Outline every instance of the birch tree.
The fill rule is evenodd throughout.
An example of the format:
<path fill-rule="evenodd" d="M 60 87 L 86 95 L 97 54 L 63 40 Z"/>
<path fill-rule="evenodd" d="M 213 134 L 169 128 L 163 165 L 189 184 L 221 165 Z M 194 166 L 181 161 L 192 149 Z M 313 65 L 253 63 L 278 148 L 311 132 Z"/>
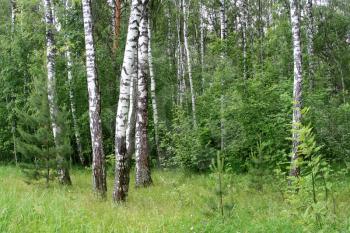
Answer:
<path fill-rule="evenodd" d="M 93 26 L 91 8 L 91 0 L 82 0 L 83 13 L 84 25 L 85 41 L 86 59 L 86 68 L 88 89 L 89 101 L 89 118 L 93 160 L 92 164 L 93 176 L 93 186 L 96 194 L 103 198 L 106 196 L 107 187 L 106 182 L 105 157 L 104 154 L 102 140 L 102 126 L 100 113 L 101 109 L 101 105 L 99 85 L 95 61 L 96 60 L 95 53 L 94 40 L 92 28 Z"/>
<path fill-rule="evenodd" d="M 314 48 L 313 41 L 314 35 L 313 37 L 314 29 L 313 9 L 313 5 L 312 0 L 307 0 L 306 6 L 307 24 L 307 43 L 308 63 L 308 75 L 310 88 L 313 89 L 314 85 Z"/>
<path fill-rule="evenodd" d="M 204 20 L 204 7 L 203 2 L 204 1 L 200 0 L 199 13 L 200 11 L 200 52 L 201 68 L 202 84 L 202 88 L 204 91 L 204 83 L 205 85 L 204 74 L 204 38 L 205 29 Z"/>
<path fill-rule="evenodd" d="M 133 74 L 137 71 L 135 53 L 137 51 L 138 35 L 139 32 L 138 27 L 141 16 L 142 4 L 140 0 L 132 0 L 131 7 L 131 11 L 129 19 L 128 29 L 123 64 L 120 82 L 120 89 L 118 105 L 116 117 L 115 144 L 116 163 L 115 174 L 115 180 L 113 196 L 113 201 L 118 202 L 125 201 L 128 192 L 129 184 L 130 158 L 128 155 L 126 145 L 126 131 L 127 127 L 130 96 L 130 82 Z"/>
<path fill-rule="evenodd" d="M 223 77 L 221 77 L 221 95 L 220 106 L 221 104 L 220 111 L 221 118 L 220 121 L 221 141 L 221 150 L 225 149 L 224 148 L 225 140 L 225 128 L 224 109 L 224 102 L 225 98 L 223 93 L 224 83 Z M 227 32 L 226 24 L 225 5 L 225 0 L 220 0 L 220 31 L 221 41 L 223 42 L 226 37 L 226 30 Z M 222 53 L 221 58 L 224 59 L 224 53 Z"/>
<path fill-rule="evenodd" d="M 297 0 L 290 0 L 290 12 L 292 32 L 293 51 L 294 69 L 294 74 L 293 97 L 293 115 L 292 128 L 293 126 L 292 135 L 292 148 L 291 165 L 290 176 L 299 177 L 298 154 L 298 149 L 300 141 L 300 136 L 298 132 L 301 123 L 302 93 L 302 73 L 301 54 L 300 31 L 300 23 L 298 7 L 300 2 Z"/>
<path fill-rule="evenodd" d="M 152 48 L 151 43 L 152 39 L 151 34 L 150 20 L 149 19 L 148 26 L 148 39 L 149 37 L 148 46 L 148 56 L 149 70 L 149 74 L 151 82 L 151 89 L 150 87 L 151 93 L 151 97 L 153 114 L 153 118 L 155 135 L 155 140 L 158 159 L 158 165 L 161 166 L 164 162 L 164 158 L 162 153 L 161 152 L 159 141 L 159 127 L 158 110 L 156 94 L 156 83 L 154 75 L 153 66 Z"/>
<path fill-rule="evenodd" d="M 247 5 L 246 7 L 247 2 L 246 1 L 248 0 L 241 0 L 240 5 L 240 22 L 242 37 L 242 41 L 243 59 L 243 75 L 245 81 L 247 78 L 247 10 Z"/>
<path fill-rule="evenodd" d="M 136 187 L 142 187 L 149 186 L 152 182 L 150 170 L 149 152 L 147 136 L 147 125 L 148 121 L 147 106 L 147 98 L 148 94 L 147 89 L 147 81 L 149 76 L 148 51 L 149 38 L 148 37 L 148 1 L 143 0 L 142 6 L 142 13 L 139 30 L 138 49 L 138 68 L 137 103 L 136 126 L 136 135 L 135 139 L 136 143 L 136 149 L 135 153 L 136 163 Z"/>
<path fill-rule="evenodd" d="M 191 56 L 191 52 L 189 47 L 188 38 L 188 20 L 189 12 L 188 5 L 186 1 L 187 0 L 182 0 L 182 9 L 184 18 L 183 25 L 183 26 L 184 46 L 186 51 L 187 68 L 189 80 L 190 88 L 191 99 L 192 107 L 192 112 L 193 126 L 197 128 L 196 113 L 196 106 L 195 95 L 192 77 L 192 71 Z"/>
<path fill-rule="evenodd" d="M 56 86 L 55 63 L 56 51 L 55 47 L 54 36 L 53 32 L 54 28 L 53 11 L 52 12 L 53 6 L 51 0 L 44 0 L 45 21 L 46 25 L 46 56 L 47 62 L 47 88 L 48 100 L 50 116 L 52 130 L 55 143 L 56 147 L 60 146 L 62 138 L 61 137 L 61 128 L 58 122 L 58 110 L 57 99 Z M 60 183 L 70 185 L 71 181 L 68 168 L 66 164 L 65 158 L 58 153 L 57 155 L 58 173 L 58 178 Z"/>
<path fill-rule="evenodd" d="M 85 160 L 83 155 L 80 132 L 76 110 L 75 96 L 73 84 L 73 72 L 72 74 L 73 61 L 71 55 L 71 51 L 69 46 L 70 42 L 68 37 L 66 33 L 64 36 L 66 44 L 65 49 L 65 54 L 67 70 L 68 85 L 69 91 L 69 96 L 70 108 L 72 117 L 74 134 L 79 158 L 82 165 L 84 165 Z M 64 3 L 64 8 L 66 13 L 65 17 L 67 18 L 68 13 L 71 9 L 70 5 L 69 4 L 69 0 L 65 0 Z M 54 20 L 58 23 L 57 17 L 55 14 L 54 16 Z M 57 29 L 60 28 L 59 26 L 56 26 L 56 30 Z"/>

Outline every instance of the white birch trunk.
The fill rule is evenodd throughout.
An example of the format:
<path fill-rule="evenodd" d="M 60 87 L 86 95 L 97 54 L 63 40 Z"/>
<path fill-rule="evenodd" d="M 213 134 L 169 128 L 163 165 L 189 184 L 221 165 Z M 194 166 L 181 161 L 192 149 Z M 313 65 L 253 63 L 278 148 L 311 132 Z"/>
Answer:
<path fill-rule="evenodd" d="M 164 158 L 162 153 L 161 152 L 159 141 L 159 127 L 158 110 L 157 106 L 156 89 L 156 83 L 154 75 L 153 66 L 153 62 L 151 40 L 152 42 L 150 22 L 148 22 L 148 36 L 149 40 L 148 45 L 148 56 L 149 70 L 149 74 L 151 82 L 151 97 L 153 114 L 153 118 L 155 135 L 155 140 L 157 152 L 158 161 L 158 165 L 161 166 L 164 164 Z"/>
<path fill-rule="evenodd" d="M 220 121 L 221 141 L 221 148 L 222 152 L 224 150 L 225 138 L 225 126 L 224 111 L 225 107 L 224 106 L 224 102 L 225 98 L 223 90 L 224 88 L 224 81 L 222 76 L 221 79 L 221 90 L 220 109 L 220 113 L 221 117 Z M 220 34 L 222 43 L 225 40 L 226 36 L 226 27 L 225 4 L 225 0 L 220 0 Z M 224 59 L 225 55 L 225 52 L 221 54 L 221 59 Z"/>
<path fill-rule="evenodd" d="M 53 10 L 53 6 L 51 0 L 44 0 L 45 19 L 46 27 L 46 42 L 47 74 L 47 88 L 48 100 L 50 116 L 52 130 L 55 143 L 56 147 L 59 147 L 61 143 L 61 129 L 58 123 L 58 113 L 57 98 L 56 87 L 55 64 L 55 60 L 56 54 L 54 38 L 53 30 L 54 26 Z M 60 183 L 70 185 L 71 181 L 69 174 L 68 168 L 65 164 L 65 159 L 58 154 L 57 156 L 58 172 L 58 178 Z"/>
<path fill-rule="evenodd" d="M 202 90 L 204 90 L 205 83 L 204 76 L 204 35 L 205 31 L 204 18 L 203 20 L 204 14 L 204 8 L 202 0 L 200 0 L 200 50 L 201 68 L 202 86 Z"/>
<path fill-rule="evenodd" d="M 82 165 L 84 165 L 85 160 L 83 155 L 82 148 L 80 132 L 76 113 L 76 107 L 74 90 L 73 83 L 73 76 L 72 71 L 73 63 L 69 46 L 69 38 L 65 34 L 66 45 L 65 58 L 66 56 L 67 74 L 68 82 L 69 94 L 70 106 L 73 124 L 74 135 L 75 135 L 77 149 L 79 158 Z M 67 17 L 68 11 L 72 9 L 70 7 L 68 1 L 69 0 L 65 0 L 64 5 L 66 13 L 66 17 Z"/>
<path fill-rule="evenodd" d="M 243 77 L 245 81 L 247 78 L 247 34 L 247 13 L 246 8 L 247 0 L 241 0 L 241 4 L 240 9 L 241 13 L 240 17 L 240 21 L 242 33 L 242 41 L 243 59 Z"/>
<path fill-rule="evenodd" d="M 138 76 L 137 69 L 135 69 L 133 73 L 131 74 L 130 89 L 130 98 L 128 116 L 128 120 L 126 132 L 126 145 L 127 155 L 130 159 L 133 154 L 134 154 L 135 150 L 135 135 L 136 119 L 137 89 L 137 82 Z M 138 51 L 136 49 L 135 52 L 134 56 L 135 62 L 135 67 L 137 67 L 138 62 L 137 64 Z"/>
<path fill-rule="evenodd" d="M 113 200 L 117 202 L 124 201 L 125 202 L 129 186 L 129 180 L 130 158 L 128 157 L 126 145 L 126 130 L 127 126 L 130 96 L 130 82 L 133 74 L 137 68 L 135 65 L 135 50 L 137 50 L 138 36 L 139 31 L 138 28 L 141 16 L 141 4 L 139 0 L 132 0 L 126 44 L 122 69 L 120 83 L 120 91 L 116 119 L 115 142 L 116 164 L 114 192 L 113 193 Z"/>
<path fill-rule="evenodd" d="M 144 187 L 149 186 L 152 182 L 150 170 L 150 162 L 147 135 L 147 125 L 148 121 L 147 106 L 147 82 L 149 74 L 148 53 L 148 46 L 149 42 L 148 33 L 148 10 L 147 1 L 143 4 L 142 15 L 139 29 L 138 50 L 138 82 L 137 89 L 138 93 L 137 98 L 136 130 L 136 135 L 135 139 L 136 143 L 136 149 L 135 153 L 136 163 L 136 179 L 135 183 L 136 187 Z"/>
<path fill-rule="evenodd" d="M 11 129 L 13 144 L 13 151 L 14 155 L 15 165 L 18 166 L 17 150 L 16 139 L 16 127 L 15 112 L 12 110 L 13 117 Z M 16 0 L 10 0 L 11 10 L 11 37 L 12 41 L 14 39 L 14 35 L 16 22 L 17 4 Z M 14 99 L 11 101 L 15 102 L 16 96 L 15 92 L 14 95 L 11 99 Z M 11 57 L 12 55 L 12 50 L 11 52 Z"/>
<path fill-rule="evenodd" d="M 106 195 L 107 188 L 106 181 L 105 158 L 103 148 L 102 137 L 103 139 L 102 130 L 102 125 L 100 113 L 101 109 L 101 104 L 100 93 L 95 61 L 95 51 L 93 33 L 92 29 L 93 25 L 92 19 L 91 4 L 91 0 L 82 0 L 85 39 L 86 61 L 87 83 L 88 87 L 89 101 L 89 111 L 90 129 L 92 149 L 93 162 L 92 166 L 93 174 L 93 183 L 95 192 L 101 197 L 104 198 Z"/>
<path fill-rule="evenodd" d="M 312 0 L 307 0 L 306 6 L 307 24 L 307 42 L 308 62 L 308 74 L 310 89 L 314 89 L 314 46 L 313 41 L 314 37 L 313 35 L 314 31 L 314 27 L 313 10 L 313 5 Z"/>
<path fill-rule="evenodd" d="M 290 0 L 290 10 L 291 20 L 292 34 L 293 48 L 294 70 L 294 74 L 293 97 L 293 123 L 292 143 L 292 147 L 291 168 L 290 175 L 295 177 L 299 176 L 299 167 L 297 163 L 298 157 L 298 149 L 300 141 L 300 136 L 298 132 L 301 123 L 302 93 L 302 74 L 301 53 L 300 30 L 300 23 L 298 7 L 299 1 L 297 0 Z"/>
<path fill-rule="evenodd" d="M 73 79 L 72 68 L 73 64 L 69 47 L 69 45 L 68 44 L 66 49 L 67 49 L 65 54 L 67 61 L 67 72 L 68 80 L 69 94 L 70 106 L 72 117 L 74 132 L 78 154 L 81 164 L 84 165 L 85 161 L 83 154 L 81 140 L 80 131 L 78 123 L 77 115 L 76 110 L 75 96 L 74 92 Z"/>
<path fill-rule="evenodd" d="M 189 13 L 187 12 L 189 11 L 188 6 L 186 0 L 182 0 L 183 4 L 183 11 L 184 19 L 183 26 L 184 40 L 184 44 L 186 52 L 187 59 L 187 66 L 189 79 L 191 96 L 192 110 L 193 126 L 197 128 L 196 113 L 195 95 L 192 77 L 192 70 L 191 57 L 191 53 L 189 48 L 188 37 L 188 30 L 187 25 Z"/>
<path fill-rule="evenodd" d="M 181 41 L 181 31 L 180 22 L 181 18 L 179 16 L 176 21 L 177 23 L 178 49 L 178 75 L 179 93 L 179 99 L 180 105 L 183 105 L 185 89 L 185 69 L 184 62 L 183 47 Z"/>
<path fill-rule="evenodd" d="M 17 1 L 15 0 L 10 0 L 11 10 L 11 32 L 13 35 L 15 28 L 16 15 L 17 11 Z"/>

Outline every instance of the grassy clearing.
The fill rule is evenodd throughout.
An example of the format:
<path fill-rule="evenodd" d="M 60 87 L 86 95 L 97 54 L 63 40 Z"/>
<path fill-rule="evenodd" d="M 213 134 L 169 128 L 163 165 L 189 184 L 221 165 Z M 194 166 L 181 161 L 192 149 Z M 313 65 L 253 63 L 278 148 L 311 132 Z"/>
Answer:
<path fill-rule="evenodd" d="M 228 190 L 228 194 L 225 198 L 234 204 L 231 215 L 226 217 L 224 221 L 210 210 L 210 206 L 216 203 L 214 194 L 215 180 L 207 175 L 192 175 L 177 171 L 153 171 L 154 184 L 151 188 L 135 190 L 132 183 L 128 202 L 124 205 L 117 206 L 112 204 L 110 194 L 107 201 L 97 201 L 91 191 L 91 176 L 88 170 L 74 170 L 72 175 L 73 187 L 60 187 L 53 183 L 48 189 L 42 184 L 35 184 L 29 185 L 24 182 L 20 171 L 13 167 L 0 166 L 0 233 L 65 232 L 92 232 L 96 233 L 121 232 L 238 232 L 304 232 L 302 225 L 298 222 L 298 218 L 291 218 L 288 214 L 288 207 L 272 180 L 265 185 L 263 191 L 257 191 L 249 186 L 250 180 L 249 175 L 232 176 Z M 338 217 L 339 227 L 335 228 L 334 232 L 350 232 L 350 186 L 349 178 L 345 186 L 339 187 L 336 194 L 337 208 L 340 213 Z M 113 177 L 108 177 L 109 195 L 112 189 Z"/>

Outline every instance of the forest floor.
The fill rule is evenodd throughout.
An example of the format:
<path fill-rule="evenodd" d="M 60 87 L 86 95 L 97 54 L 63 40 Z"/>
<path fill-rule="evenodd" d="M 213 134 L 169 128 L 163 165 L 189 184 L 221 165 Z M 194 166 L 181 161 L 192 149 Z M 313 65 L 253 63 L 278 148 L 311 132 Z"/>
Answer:
<path fill-rule="evenodd" d="M 271 178 L 264 181 L 261 191 L 255 188 L 250 175 L 234 175 L 228 178 L 224 198 L 225 210 L 225 219 L 221 218 L 220 211 L 215 210 L 219 199 L 215 192 L 216 178 L 210 175 L 195 175 L 177 171 L 153 171 L 154 185 L 148 188 L 134 189 L 133 177 L 131 177 L 131 187 L 127 203 L 123 205 L 113 205 L 111 198 L 111 193 L 113 182 L 113 176 L 108 176 L 108 201 L 97 200 L 91 191 L 91 174 L 89 170 L 82 170 L 76 169 L 72 171 L 73 187 L 61 187 L 54 182 L 47 189 L 44 183 L 29 184 L 24 182 L 24 178 L 19 169 L 8 166 L 0 166 L 0 232 L 5 233 L 74 232 L 94 233 L 125 232 L 172 232 L 177 233 L 198 232 L 270 232 L 283 233 L 310 232 L 310 227 L 305 228 L 304 223 L 298 218 L 291 217 L 290 209 L 279 189 L 279 185 Z M 349 177 L 342 187 L 338 187 L 335 193 L 337 216 L 334 232 L 350 232 L 350 181 Z M 323 231 L 316 227 L 314 232 L 330 232 L 329 230 Z"/>

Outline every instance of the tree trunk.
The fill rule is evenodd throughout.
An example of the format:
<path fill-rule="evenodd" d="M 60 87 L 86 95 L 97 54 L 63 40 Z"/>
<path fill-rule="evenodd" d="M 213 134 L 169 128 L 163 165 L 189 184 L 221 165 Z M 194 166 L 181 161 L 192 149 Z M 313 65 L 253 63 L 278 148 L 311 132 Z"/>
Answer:
<path fill-rule="evenodd" d="M 300 25 L 298 9 L 299 4 L 299 0 L 290 0 L 290 10 L 292 33 L 293 48 L 294 68 L 294 74 L 293 97 L 293 119 L 292 126 L 293 130 L 292 137 L 292 149 L 291 166 L 290 175 L 295 177 L 299 176 L 300 171 L 298 163 L 298 155 L 300 140 L 300 136 L 298 132 L 301 123 L 302 93 L 302 73 L 301 54 L 300 31 Z"/>
<path fill-rule="evenodd" d="M 128 116 L 130 96 L 130 83 L 133 73 L 137 72 L 137 67 L 135 67 L 135 51 L 137 51 L 138 35 L 139 32 L 138 27 L 140 21 L 142 8 L 140 0 L 132 0 L 130 18 L 129 16 L 129 21 L 127 37 L 120 83 L 120 91 L 117 111 L 116 120 L 115 143 L 116 163 L 115 178 L 115 182 L 113 196 L 113 201 L 118 202 L 125 201 L 127 196 L 129 185 L 130 159 L 127 154 L 126 141 L 126 132 Z"/>
<path fill-rule="evenodd" d="M 164 163 L 164 158 L 160 148 L 159 139 L 159 129 L 158 110 L 157 106 L 156 89 L 156 83 L 154 75 L 153 66 L 153 61 L 151 43 L 151 31 L 150 22 L 148 22 L 148 39 L 149 37 L 148 46 L 148 54 L 149 72 L 151 83 L 151 97 L 152 103 L 153 117 L 154 125 L 155 137 L 155 141 L 156 145 L 158 162 L 158 166 L 162 166 Z"/>
<path fill-rule="evenodd" d="M 243 59 L 243 75 L 245 81 L 247 78 L 247 34 L 247 18 L 246 5 L 246 1 L 248 0 L 243 0 L 241 1 L 240 12 L 241 12 L 240 16 L 240 20 L 242 35 L 242 41 Z"/>
<path fill-rule="evenodd" d="M 201 70 L 202 86 L 202 90 L 204 90 L 205 81 L 204 78 L 204 38 L 205 28 L 203 16 L 204 14 L 204 8 L 202 0 L 200 0 L 200 52 L 201 66 Z"/>
<path fill-rule="evenodd" d="M 76 107 L 74 90 L 73 81 L 73 76 L 72 72 L 73 62 L 71 57 L 71 53 L 69 45 L 69 39 L 67 35 L 65 35 L 66 45 L 65 58 L 66 56 L 67 72 L 68 82 L 69 94 L 70 106 L 72 117 L 74 132 L 78 154 L 81 164 L 84 165 L 85 160 L 83 154 L 82 149 L 80 132 L 76 113 Z M 66 18 L 68 14 L 69 9 L 70 10 L 71 10 L 69 5 L 68 0 L 65 0 L 64 5 L 65 3 Z"/>
<path fill-rule="evenodd" d="M 120 0 L 115 0 L 115 8 L 113 12 L 114 14 L 114 27 L 113 31 L 114 35 L 113 42 L 113 52 L 115 53 L 116 51 L 119 47 L 120 27 L 121 29 L 121 7 L 122 1 Z"/>
<path fill-rule="evenodd" d="M 181 41 L 181 27 L 180 25 L 181 19 L 178 15 L 176 23 L 177 22 L 178 48 L 178 73 L 179 95 L 179 102 L 182 107 L 183 103 L 183 102 L 185 90 L 186 89 L 185 84 L 185 69 L 184 62 L 183 47 Z"/>
<path fill-rule="evenodd" d="M 17 11 L 17 4 L 16 0 L 10 0 L 11 10 L 11 32 L 13 35 L 15 28 L 16 15 Z"/>
<path fill-rule="evenodd" d="M 93 186 L 96 194 L 105 199 L 107 188 L 106 181 L 105 158 L 103 148 L 102 137 L 103 139 L 102 130 L 102 126 L 100 113 L 101 109 L 101 103 L 100 94 L 97 71 L 95 61 L 95 51 L 93 33 L 92 28 L 93 26 L 91 10 L 91 4 L 90 0 L 82 0 L 83 13 L 84 23 L 85 41 L 86 59 L 86 65 L 87 79 L 89 99 L 89 111 L 90 129 L 93 161 L 92 165 L 93 175 Z"/>
<path fill-rule="evenodd" d="M 57 97 L 56 88 L 55 65 L 55 58 L 56 54 L 54 38 L 53 30 L 54 26 L 52 6 L 51 0 L 44 0 L 45 18 L 46 28 L 47 60 L 47 86 L 48 100 L 50 115 L 51 125 L 54 139 L 56 147 L 59 147 L 61 143 L 61 129 L 58 123 L 58 114 Z M 68 168 L 66 164 L 65 158 L 58 154 L 57 156 L 58 170 L 58 178 L 60 183 L 70 185 L 71 181 Z"/>
<path fill-rule="evenodd" d="M 313 89 L 314 87 L 314 54 L 313 35 L 314 30 L 313 9 L 312 0 L 307 0 L 306 6 L 307 24 L 307 43 L 308 63 L 308 74 L 310 89 Z"/>
<path fill-rule="evenodd" d="M 135 153 L 136 161 L 136 187 L 144 187 L 149 186 L 152 182 L 150 170 L 150 162 L 148 146 L 147 133 L 148 114 L 147 113 L 147 83 L 149 70 L 148 57 L 148 46 L 149 42 L 148 33 L 148 7 L 146 1 L 143 5 L 141 20 L 139 29 L 138 52 L 138 84 L 137 89 L 138 93 L 137 98 L 136 130 L 136 155 Z"/>
<path fill-rule="evenodd" d="M 183 26 L 184 42 L 186 52 L 187 60 L 187 66 L 189 79 L 191 96 L 192 110 L 193 125 L 196 129 L 197 126 L 196 115 L 196 113 L 195 94 L 194 89 L 192 78 L 192 70 L 191 59 L 191 55 L 189 47 L 188 38 L 188 30 L 187 25 L 189 13 L 188 10 L 189 12 L 188 6 L 186 0 L 182 0 L 183 3 L 182 7 L 184 18 Z"/>
<path fill-rule="evenodd" d="M 16 137 L 16 121 L 15 112 L 12 108 L 12 112 L 13 116 L 11 129 L 13 144 L 13 150 L 15 162 L 15 165 L 18 166 L 17 148 Z M 11 10 L 11 39 L 14 40 L 14 36 L 16 23 L 17 5 L 17 4 L 16 0 L 10 0 Z M 14 95 L 11 97 L 11 101 L 14 103 L 15 103 L 16 95 L 16 94 L 17 93 L 13 92 Z M 12 50 L 11 48 L 10 56 L 12 57 Z"/>
<path fill-rule="evenodd" d="M 222 151 L 224 150 L 225 142 L 225 128 L 224 109 L 225 109 L 224 104 L 225 97 L 224 96 L 224 90 L 223 92 L 224 86 L 224 81 L 222 75 L 221 77 L 221 90 L 220 109 L 220 113 L 221 117 L 220 122 L 221 146 L 220 146 Z M 226 25 L 225 6 L 225 0 L 220 0 L 220 33 L 222 44 L 226 37 L 226 30 L 227 32 Z M 224 59 L 225 55 L 225 51 L 221 54 L 221 58 Z"/>
<path fill-rule="evenodd" d="M 72 67 L 73 65 L 69 46 L 68 44 L 66 48 L 67 49 L 65 54 L 67 61 L 67 71 L 68 81 L 69 91 L 70 107 L 72 116 L 74 132 L 78 154 L 81 164 L 84 165 L 85 161 L 83 154 L 81 140 L 80 132 L 77 118 L 76 109 L 75 97 L 73 83 Z"/>
<path fill-rule="evenodd" d="M 131 159 L 131 158 L 135 151 L 135 136 L 136 118 L 136 114 L 137 94 L 137 83 L 138 75 L 137 70 L 136 68 L 138 63 L 137 62 L 138 52 L 136 49 L 135 51 L 134 57 L 135 61 L 135 69 L 133 73 L 131 74 L 130 89 L 130 100 L 129 105 L 128 120 L 126 132 L 126 139 L 127 157 Z"/>

